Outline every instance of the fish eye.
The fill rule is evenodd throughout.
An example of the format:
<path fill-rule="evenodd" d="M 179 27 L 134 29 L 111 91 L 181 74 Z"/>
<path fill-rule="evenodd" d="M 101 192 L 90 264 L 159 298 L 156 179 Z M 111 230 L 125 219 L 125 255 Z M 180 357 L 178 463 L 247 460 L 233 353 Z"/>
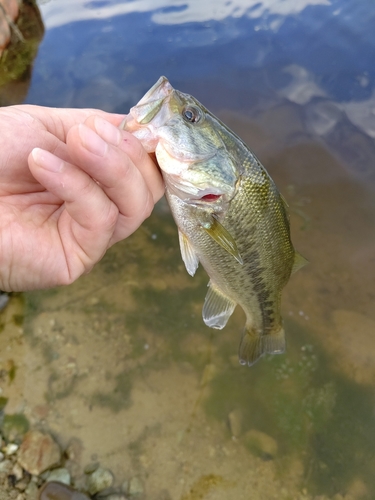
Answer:
<path fill-rule="evenodd" d="M 194 106 L 188 106 L 182 110 L 182 115 L 185 121 L 192 123 L 196 123 L 200 121 L 202 117 L 202 113 L 201 113 L 200 109 Z"/>

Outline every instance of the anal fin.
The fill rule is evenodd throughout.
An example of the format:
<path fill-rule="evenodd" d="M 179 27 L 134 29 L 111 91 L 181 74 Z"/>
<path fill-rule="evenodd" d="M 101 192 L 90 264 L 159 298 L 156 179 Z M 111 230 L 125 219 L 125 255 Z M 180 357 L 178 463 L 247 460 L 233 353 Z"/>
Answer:
<path fill-rule="evenodd" d="M 303 267 L 307 264 L 308 264 L 308 260 L 299 253 L 300 252 L 295 252 L 294 259 L 294 261 L 291 274 L 292 273 L 293 274 Z"/>
<path fill-rule="evenodd" d="M 245 329 L 239 347 L 239 359 L 241 364 L 251 366 L 263 355 L 267 353 L 270 354 L 282 354 L 285 350 L 285 336 L 284 329 L 281 327 L 278 331 L 264 335 L 258 333 L 252 329 Z"/>
<path fill-rule="evenodd" d="M 224 328 L 229 318 L 233 312 L 236 306 L 236 303 L 229 299 L 210 283 L 209 284 L 209 288 L 205 300 L 202 313 L 205 324 L 210 327 L 218 329 Z"/>

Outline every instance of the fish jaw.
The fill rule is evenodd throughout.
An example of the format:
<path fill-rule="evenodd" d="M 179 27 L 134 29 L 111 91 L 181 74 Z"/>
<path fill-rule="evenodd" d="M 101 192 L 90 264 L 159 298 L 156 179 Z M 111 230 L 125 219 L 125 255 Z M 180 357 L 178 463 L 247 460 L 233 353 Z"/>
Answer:
<path fill-rule="evenodd" d="M 185 202 L 207 204 L 211 209 L 214 205 L 218 208 L 232 199 L 235 194 L 235 188 L 238 178 L 238 169 L 234 161 L 229 161 L 221 139 L 215 132 L 209 117 L 206 117 L 205 109 L 193 98 L 174 89 L 165 77 L 161 77 L 130 112 L 124 121 L 123 128 L 132 133 L 141 141 L 147 152 L 155 154 L 167 187 Z M 187 108 L 198 110 L 202 119 L 203 124 L 193 125 L 184 120 L 183 113 Z"/>
<path fill-rule="evenodd" d="M 158 132 L 158 128 L 171 118 L 170 113 L 168 113 L 169 107 L 164 105 L 166 100 L 173 92 L 173 88 L 166 77 L 162 76 L 159 79 L 141 99 L 137 104 L 131 108 L 129 113 L 124 119 L 119 127 L 131 133 L 141 141 L 143 146 L 148 153 L 154 153 L 159 140 Z"/>

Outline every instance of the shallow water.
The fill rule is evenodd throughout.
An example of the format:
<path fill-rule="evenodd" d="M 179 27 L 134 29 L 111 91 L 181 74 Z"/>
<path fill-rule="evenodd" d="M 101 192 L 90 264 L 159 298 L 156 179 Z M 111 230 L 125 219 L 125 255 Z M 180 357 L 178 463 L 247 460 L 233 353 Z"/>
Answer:
<path fill-rule="evenodd" d="M 220 333 L 204 326 L 200 315 L 208 280 L 202 269 L 193 280 L 185 271 L 179 253 L 176 230 L 164 200 L 135 234 L 111 249 L 92 273 L 68 287 L 14 296 L 1 316 L 0 369 L 16 374 L 11 382 L 5 377 L 0 388 L 9 399 L 7 413 L 24 412 L 33 424 L 53 431 L 64 447 L 73 436 L 83 441 L 82 467 L 95 460 L 114 471 L 117 483 L 138 475 L 145 486 L 145 498 L 181 500 L 261 499 L 334 498 L 375 498 L 375 433 L 374 423 L 375 349 L 374 269 L 375 259 L 375 130 L 374 7 L 347 0 L 283 1 L 181 2 L 145 0 L 94 2 L 55 0 L 40 5 L 46 32 L 35 61 L 26 103 L 56 106 L 90 106 L 125 113 L 163 73 L 175 87 L 196 96 L 251 146 L 268 170 L 290 205 L 293 242 L 311 263 L 292 277 L 282 296 L 288 350 L 284 355 L 264 358 L 252 368 L 240 367 L 236 353 L 244 319 L 239 309 Z"/>

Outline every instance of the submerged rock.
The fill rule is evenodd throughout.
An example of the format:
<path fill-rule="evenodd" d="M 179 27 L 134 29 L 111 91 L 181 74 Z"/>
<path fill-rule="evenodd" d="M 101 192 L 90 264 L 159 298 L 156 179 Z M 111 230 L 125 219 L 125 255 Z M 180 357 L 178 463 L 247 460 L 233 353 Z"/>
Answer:
<path fill-rule="evenodd" d="M 56 468 L 58 469 L 53 469 L 50 473 L 47 479 L 47 482 L 59 482 L 68 485 L 70 485 L 71 481 L 71 479 L 69 471 L 65 468 Z"/>
<path fill-rule="evenodd" d="M 270 436 L 256 429 L 252 429 L 245 434 L 245 443 L 252 452 L 257 455 L 266 460 L 274 458 L 277 454 L 278 450 L 278 446 L 276 440 Z"/>
<path fill-rule="evenodd" d="M 90 498 L 84 493 L 75 490 L 71 487 L 67 485 L 57 482 L 48 482 L 43 486 L 39 492 L 38 500 L 90 500 Z"/>
<path fill-rule="evenodd" d="M 94 472 L 87 477 L 87 487 L 89 494 L 93 495 L 106 489 L 111 487 L 114 481 L 114 477 L 112 473 L 107 469 L 101 468 L 103 467 L 98 467 Z"/>
<path fill-rule="evenodd" d="M 143 493 L 144 491 L 144 486 L 142 481 L 139 477 L 135 476 L 136 477 L 131 478 L 129 482 L 129 485 L 128 494 L 132 496 L 139 495 Z"/>
<path fill-rule="evenodd" d="M 19 464 L 28 472 L 33 475 L 39 475 L 46 470 L 60 464 L 61 453 L 58 445 L 49 434 L 45 434 L 36 430 L 28 432 L 25 436 L 23 441 L 20 447 L 18 459 Z"/>
<path fill-rule="evenodd" d="M 25 494 L 26 500 L 38 500 L 38 488 L 35 482 L 31 481 L 25 490 Z"/>
<path fill-rule="evenodd" d="M 242 423 L 243 415 L 241 409 L 237 408 L 230 412 L 228 416 L 228 420 L 229 426 L 232 436 L 237 437 L 239 437 L 242 431 Z"/>
<path fill-rule="evenodd" d="M 5 308 L 9 301 L 9 297 L 7 293 L 3 292 L 0 291 L 0 311 Z M 1 45 L 1 41 L 0 43 Z"/>

